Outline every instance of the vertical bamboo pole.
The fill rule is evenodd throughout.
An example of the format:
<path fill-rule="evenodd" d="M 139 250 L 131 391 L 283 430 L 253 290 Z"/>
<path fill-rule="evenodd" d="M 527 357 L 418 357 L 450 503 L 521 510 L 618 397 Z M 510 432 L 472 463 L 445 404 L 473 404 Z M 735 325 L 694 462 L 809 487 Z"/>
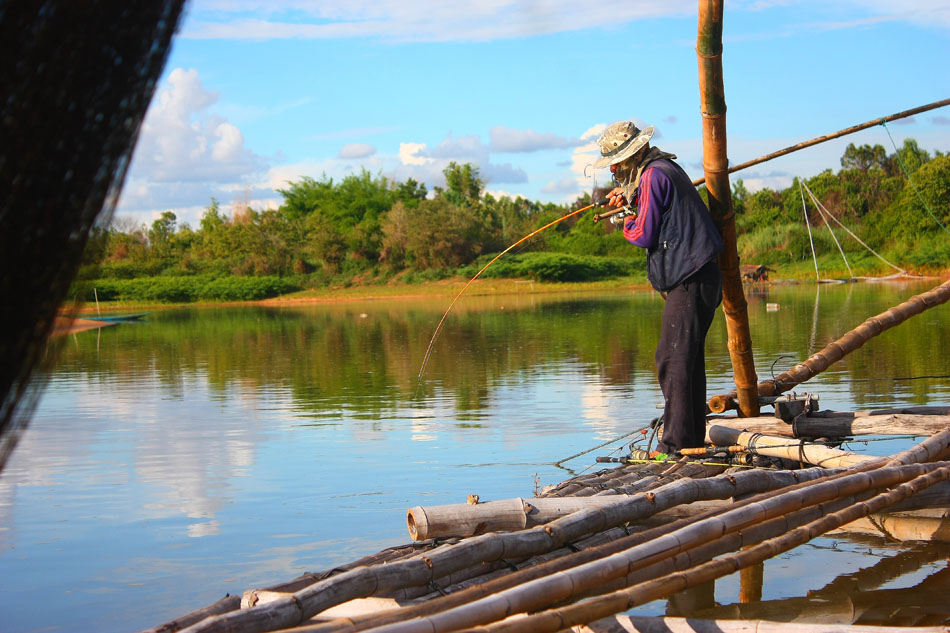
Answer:
<path fill-rule="evenodd" d="M 722 36 L 723 0 L 699 0 L 697 48 L 703 131 L 703 161 L 710 212 L 723 237 L 724 248 L 718 259 L 723 279 L 723 306 L 728 332 L 728 346 L 732 362 L 740 415 L 746 417 L 758 417 L 759 409 L 756 373 L 753 360 L 746 302 L 741 281 L 736 243 L 735 220 L 728 174 L 728 164 L 726 140 L 726 106 L 724 96 L 722 64 Z"/>
<path fill-rule="evenodd" d="M 751 603 L 761 601 L 763 592 L 764 576 L 764 562 L 760 562 L 740 570 L 740 582 L 739 603 Z"/>

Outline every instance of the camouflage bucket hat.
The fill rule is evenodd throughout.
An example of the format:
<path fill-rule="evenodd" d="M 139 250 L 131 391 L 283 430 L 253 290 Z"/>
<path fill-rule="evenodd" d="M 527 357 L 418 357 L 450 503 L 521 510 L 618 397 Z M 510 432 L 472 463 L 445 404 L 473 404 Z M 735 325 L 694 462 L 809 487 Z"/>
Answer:
<path fill-rule="evenodd" d="M 594 163 L 594 168 L 601 168 L 624 161 L 645 146 L 653 136 L 654 126 L 648 126 L 641 131 L 632 121 L 620 121 L 609 125 L 597 141 L 602 157 Z"/>

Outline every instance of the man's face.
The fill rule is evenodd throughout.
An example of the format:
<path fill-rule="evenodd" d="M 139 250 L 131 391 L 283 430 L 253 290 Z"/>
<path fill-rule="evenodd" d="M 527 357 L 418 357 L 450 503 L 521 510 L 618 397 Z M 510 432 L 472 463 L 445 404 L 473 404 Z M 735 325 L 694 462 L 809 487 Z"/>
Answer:
<path fill-rule="evenodd" d="M 618 183 L 623 181 L 627 171 L 630 163 L 630 159 L 628 159 L 619 163 L 611 164 L 610 167 L 610 171 L 614 178 Z"/>

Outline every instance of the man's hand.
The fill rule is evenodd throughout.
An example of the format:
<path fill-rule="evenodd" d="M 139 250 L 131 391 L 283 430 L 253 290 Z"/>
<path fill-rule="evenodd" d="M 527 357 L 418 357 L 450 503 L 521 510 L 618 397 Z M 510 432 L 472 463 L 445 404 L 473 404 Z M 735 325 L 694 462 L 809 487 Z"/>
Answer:
<path fill-rule="evenodd" d="M 616 187 L 607 194 L 608 201 L 607 205 L 608 207 L 617 208 L 622 207 L 627 205 L 627 202 L 625 198 L 621 187 Z"/>

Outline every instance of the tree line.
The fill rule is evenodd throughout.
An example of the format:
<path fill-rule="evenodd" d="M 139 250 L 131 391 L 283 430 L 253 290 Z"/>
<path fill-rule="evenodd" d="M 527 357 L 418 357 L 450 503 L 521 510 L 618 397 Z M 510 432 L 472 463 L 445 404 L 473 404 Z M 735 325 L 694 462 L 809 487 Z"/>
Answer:
<path fill-rule="evenodd" d="M 169 210 L 150 225 L 134 226 L 119 222 L 93 236 L 81 278 L 122 280 L 161 277 L 267 277 L 291 280 L 296 288 L 402 278 L 408 281 L 438 278 L 467 270 L 539 227 L 591 201 L 588 193 L 569 205 L 542 203 L 521 198 L 495 197 L 484 191 L 485 183 L 476 165 L 451 163 L 444 169 L 445 185 L 431 191 L 411 178 L 401 182 L 363 170 L 339 180 L 302 178 L 279 191 L 283 201 L 277 209 L 256 209 L 240 203 L 227 215 L 213 198 L 196 228 L 182 222 Z M 950 252 L 950 196 L 950 156 L 937 151 L 933 157 L 910 138 L 896 153 L 888 154 L 882 145 L 848 145 L 838 171 L 827 170 L 804 181 L 832 214 L 868 244 L 895 259 L 900 266 L 946 269 Z M 546 278 L 636 274 L 643 271 L 644 252 L 627 244 L 614 224 L 593 222 L 590 212 L 545 231 L 525 245 L 524 251 L 502 272 Z M 811 262 L 810 241 L 804 221 L 801 190 L 797 179 L 785 190 L 762 189 L 751 194 L 740 178 L 733 187 L 740 255 L 744 262 L 783 266 Z M 827 259 L 838 253 L 821 217 L 809 202 L 809 216 L 817 245 Z M 873 269 L 873 262 L 862 258 L 860 244 L 843 239 L 846 250 Z"/>

